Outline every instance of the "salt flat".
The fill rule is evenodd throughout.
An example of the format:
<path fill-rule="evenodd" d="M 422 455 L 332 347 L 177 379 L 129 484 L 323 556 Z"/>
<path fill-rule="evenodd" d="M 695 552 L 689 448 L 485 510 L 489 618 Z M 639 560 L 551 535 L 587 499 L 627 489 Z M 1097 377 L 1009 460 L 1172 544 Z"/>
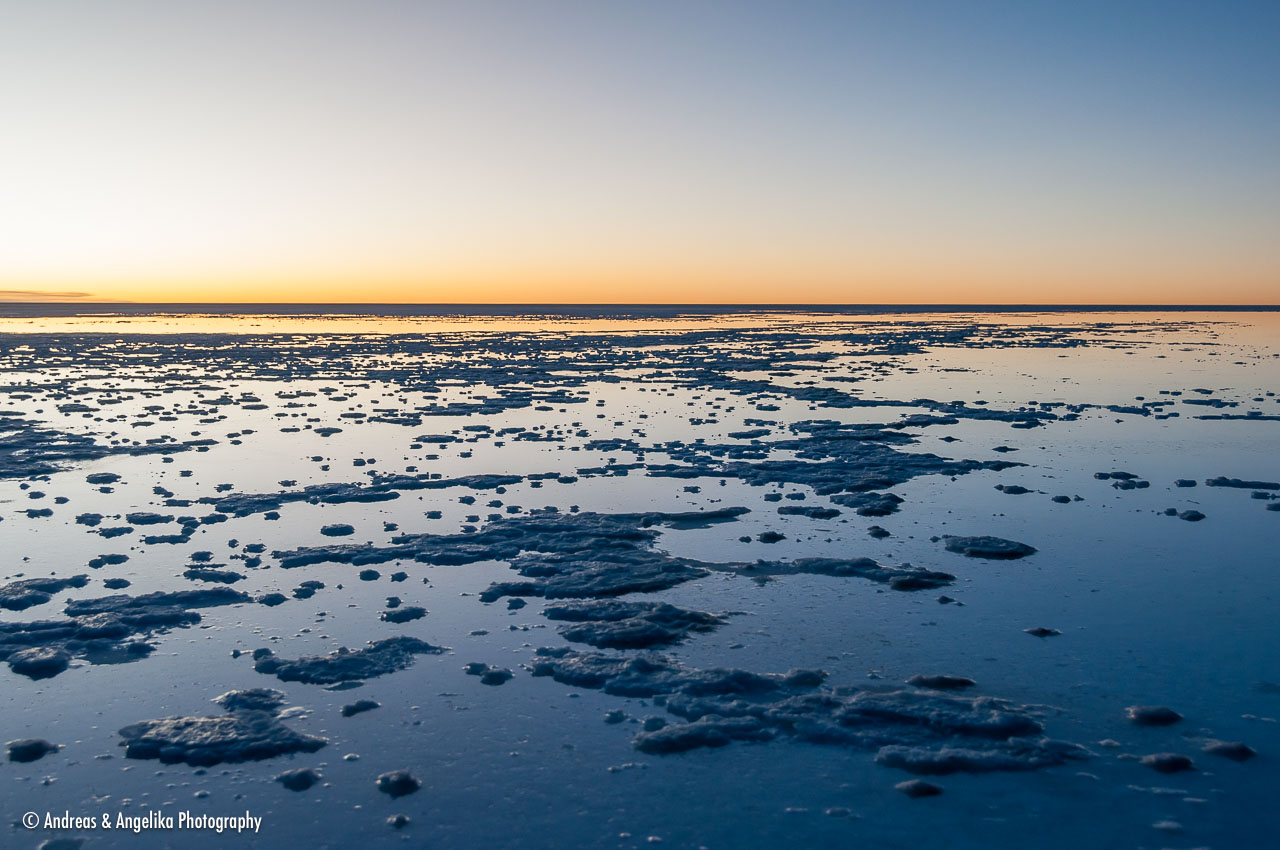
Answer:
<path fill-rule="evenodd" d="M 1280 738 L 1280 657 L 1275 639 L 1280 500 L 1280 315 L 1273 312 L 814 313 L 779 309 L 558 315 L 116 315 L 0 318 L 0 679 L 0 741 L 16 741 L 0 771 L 0 792 L 15 847 L 66 836 L 93 847 L 349 847 L 353 843 L 450 847 L 837 847 L 1266 847 Z M 22 812 L 244 815 L 264 818 L 256 834 L 26 830 L 15 821 Z"/>

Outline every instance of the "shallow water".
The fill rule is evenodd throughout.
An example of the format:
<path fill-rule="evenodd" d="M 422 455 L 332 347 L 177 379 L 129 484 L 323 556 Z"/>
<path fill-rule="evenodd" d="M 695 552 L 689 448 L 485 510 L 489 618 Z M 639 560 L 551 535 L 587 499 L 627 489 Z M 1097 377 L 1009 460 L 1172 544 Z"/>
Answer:
<path fill-rule="evenodd" d="M 1211 478 L 1280 482 L 1280 313 L 920 313 L 866 316 L 777 311 L 636 316 L 113 315 L 0 318 L 0 536 L 7 554 L 0 582 L 84 574 L 88 583 L 0 618 L 9 625 L 63 619 L 66 601 L 214 587 L 182 574 L 207 563 L 238 574 L 245 602 L 197 609 L 199 622 L 143 629 L 127 638 L 155 647 L 144 658 L 69 647 L 70 669 L 36 680 L 0 665 L 0 741 L 43 737 L 62 748 L 34 762 L 0 764 L 6 847 L 76 836 L 95 847 L 349 847 L 354 842 L 465 847 L 649 846 L 1266 847 L 1273 841 L 1280 670 L 1274 622 L 1280 489 L 1206 485 Z M 527 519 L 574 530 L 585 514 L 704 511 L 741 506 L 750 512 L 698 528 L 655 524 L 653 541 L 610 575 L 675 561 L 705 572 L 621 598 L 725 615 L 723 625 L 651 649 L 692 669 L 825 670 L 822 693 L 894 686 L 939 706 L 931 692 L 901 684 L 913 675 L 949 673 L 977 681 L 962 697 L 993 696 L 1037 717 L 1047 737 L 1083 747 L 1082 757 L 1033 769 L 930 773 L 942 795 L 914 800 L 893 787 L 913 774 L 876 763 L 877 747 L 819 741 L 787 726 L 769 726 L 770 739 L 647 753 L 638 721 L 654 715 L 681 724 L 659 698 L 623 696 L 534 675 L 540 646 L 631 657 L 645 653 L 568 643 L 542 611 L 562 600 L 527 596 L 521 609 L 479 599 L 490 584 L 540 580 L 502 552 L 462 564 L 398 557 L 360 566 L 336 549 L 306 566 L 282 567 L 294 550 L 358 543 L 364 553 L 399 545 L 399 535 L 484 535 Z M 200 767 L 124 757 L 120 728 L 157 717 L 223 715 L 211 698 L 245 688 L 279 688 L 293 707 L 283 725 L 328 742 L 320 751 Z M 250 653 L 265 646 L 289 660 L 402 634 L 450 648 L 342 691 L 256 672 Z M 143 814 L 150 811 L 262 817 L 257 835 L 201 831 L 25 830 L 22 813 Z M 793 567 L 809 557 L 871 560 L 954 575 L 944 586 L 904 592 L 857 574 L 825 575 Z M 1036 547 L 1019 560 L 972 559 L 946 550 L 941 535 L 996 536 Z M 884 745 L 974 746 L 972 739 L 865 721 Z M 872 490 L 905 500 L 889 515 L 863 516 L 839 499 Z M 1138 727 L 1123 712 L 1130 705 L 1167 705 L 1184 716 L 1172 726 Z M 423 787 L 396 800 L 377 790 L 376 776 L 407 768 Z M 1189 755 L 1195 769 L 1163 775 L 1134 758 L 1164 751 Z M 1241 763 L 1200 751 L 1206 738 L 1246 742 L 1258 755 Z M 323 781 L 298 793 L 272 781 L 285 769 L 317 767 Z M 430 613 L 399 625 L 379 619 L 390 595 Z M 489 687 L 462 668 L 473 661 L 513 670 L 512 680 Z M 519 476 L 499 488 L 429 482 L 492 473 Z M 520 548 L 578 557 L 545 535 L 521 538 Z M 829 519 L 777 513 L 784 506 L 837 508 Z M 1148 485 L 1118 490 L 1109 472 L 1126 471 Z M 339 710 L 360 698 L 382 707 L 347 718 Z M 856 483 L 873 464 L 888 478 L 874 487 Z M 139 510 L 174 518 L 154 525 L 127 520 Z M 880 454 L 846 454 L 851 433 Z M 290 595 L 307 580 L 325 583 L 310 599 Z M 462 545 L 452 536 L 428 544 L 447 555 Z M 325 501 L 380 490 L 383 501 Z M 798 459 L 813 465 L 780 472 L 772 463 Z M 349 536 L 321 535 L 330 524 L 351 524 Z M 253 601 L 275 591 L 287 598 L 275 607 Z M 106 554 L 128 554 L 127 562 L 90 565 Z M 1199 522 L 1165 514 L 1201 511 Z"/>

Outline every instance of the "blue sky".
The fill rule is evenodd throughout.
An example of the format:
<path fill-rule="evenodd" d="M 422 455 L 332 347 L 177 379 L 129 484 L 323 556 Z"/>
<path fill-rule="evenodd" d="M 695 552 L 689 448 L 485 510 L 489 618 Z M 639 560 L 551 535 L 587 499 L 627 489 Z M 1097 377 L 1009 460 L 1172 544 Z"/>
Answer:
<path fill-rule="evenodd" d="M 146 300 L 388 300 L 392 301 L 1275 302 L 1280 280 L 1280 3 L 1108 2 L 314 2 L 46 2 L 0 11 L 0 104 L 6 115 L 0 162 L 0 290 Z"/>

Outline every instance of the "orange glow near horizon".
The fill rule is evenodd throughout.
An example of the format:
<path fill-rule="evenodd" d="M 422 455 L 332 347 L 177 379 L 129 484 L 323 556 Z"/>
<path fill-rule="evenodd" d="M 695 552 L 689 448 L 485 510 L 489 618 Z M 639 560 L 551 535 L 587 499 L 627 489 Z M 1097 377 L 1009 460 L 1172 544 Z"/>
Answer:
<path fill-rule="evenodd" d="M 978 14 L 972 4 L 618 2 L 317 4 L 300 0 L 195 4 L 66 2 L 16 4 L 0 33 L 0 98 L 6 109 L 0 148 L 0 300 L 252 303 L 1274 304 L 1280 300 L 1280 53 L 1274 50 L 1274 3 L 1227 15 L 1206 6 L 1033 4 Z"/>
<path fill-rule="evenodd" d="M 885 267 L 859 274 L 843 269 L 734 268 L 730 265 L 697 268 L 690 262 L 667 271 L 626 262 L 623 268 L 525 270 L 523 274 L 501 268 L 394 274 L 381 270 L 368 273 L 272 275 L 235 274 L 199 276 L 177 274 L 116 280 L 79 277 L 34 282 L 0 294 L 0 301 L 126 302 L 151 303 L 626 304 L 1080 304 L 1276 305 L 1278 288 L 1270 268 L 1214 270 L 1185 267 L 1160 270 L 1061 268 L 1051 273 L 1036 268 L 1021 272 L 1006 267 L 951 264 Z"/>

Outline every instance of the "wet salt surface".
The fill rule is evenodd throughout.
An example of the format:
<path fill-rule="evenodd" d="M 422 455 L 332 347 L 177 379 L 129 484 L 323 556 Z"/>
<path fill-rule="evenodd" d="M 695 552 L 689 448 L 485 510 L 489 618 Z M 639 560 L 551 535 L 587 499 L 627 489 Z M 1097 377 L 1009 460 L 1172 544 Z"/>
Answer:
<path fill-rule="evenodd" d="M 409 841 L 447 847 L 649 846 L 806 846 L 858 842 L 887 847 L 948 846 L 1266 847 L 1280 705 L 1274 626 L 1280 371 L 1275 314 L 823 316 L 773 314 L 710 319 L 419 324 L 399 336 L 369 322 L 314 336 L 305 322 L 271 328 L 128 335 L 129 321 L 7 335 L 0 363 L 0 532 L 8 558 L 1 580 L 2 741 L 47 741 L 40 759 L 0 764 L 4 811 L 177 810 L 265 817 L 259 836 L 91 834 L 85 846 L 332 846 Z M 210 703 L 222 693 L 278 689 L 270 704 Z M 15 847 L 58 837 L 9 827 Z"/>

